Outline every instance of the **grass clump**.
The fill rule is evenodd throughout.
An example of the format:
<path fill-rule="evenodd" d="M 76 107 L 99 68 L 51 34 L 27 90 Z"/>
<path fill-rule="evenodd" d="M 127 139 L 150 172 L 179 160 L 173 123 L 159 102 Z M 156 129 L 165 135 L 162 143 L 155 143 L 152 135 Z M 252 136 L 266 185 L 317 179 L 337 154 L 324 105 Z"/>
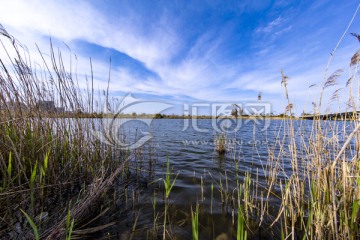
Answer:
<path fill-rule="evenodd" d="M 216 135 L 215 136 L 215 150 L 219 153 L 217 154 L 221 154 L 221 155 L 226 153 L 229 141 L 228 142 L 228 137 L 226 133 L 220 133 Z"/>

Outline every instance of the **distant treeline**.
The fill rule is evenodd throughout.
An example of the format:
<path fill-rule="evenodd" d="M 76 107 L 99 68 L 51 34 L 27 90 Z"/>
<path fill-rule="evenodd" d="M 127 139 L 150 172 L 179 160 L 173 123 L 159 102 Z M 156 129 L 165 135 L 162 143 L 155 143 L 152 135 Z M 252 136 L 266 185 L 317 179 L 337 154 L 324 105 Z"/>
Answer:
<path fill-rule="evenodd" d="M 144 118 L 165 119 L 188 119 L 192 118 L 203 119 L 224 118 L 236 118 L 233 116 L 221 116 L 199 115 L 188 115 L 166 114 L 159 114 L 161 113 L 153 114 L 138 114 L 134 113 L 130 114 L 114 114 L 108 113 L 104 114 L 100 113 L 83 113 L 82 116 L 84 117 L 105 118 L 114 118 L 112 117 L 121 118 Z M 280 115 L 243 115 L 235 117 L 237 118 L 253 118 L 257 117 L 274 118 L 288 118 L 291 116 L 283 114 L 278 114 Z"/>

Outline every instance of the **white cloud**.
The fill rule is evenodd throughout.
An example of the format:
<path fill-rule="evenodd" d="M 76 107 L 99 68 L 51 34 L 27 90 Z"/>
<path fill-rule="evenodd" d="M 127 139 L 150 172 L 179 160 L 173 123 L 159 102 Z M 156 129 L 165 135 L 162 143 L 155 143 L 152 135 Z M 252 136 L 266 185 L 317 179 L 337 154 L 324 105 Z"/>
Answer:
<path fill-rule="evenodd" d="M 264 26 L 257 29 L 256 30 L 257 33 L 268 33 L 272 32 L 273 29 L 280 25 L 284 22 L 284 19 L 280 16 L 278 17 L 272 21 L 268 23 Z"/>

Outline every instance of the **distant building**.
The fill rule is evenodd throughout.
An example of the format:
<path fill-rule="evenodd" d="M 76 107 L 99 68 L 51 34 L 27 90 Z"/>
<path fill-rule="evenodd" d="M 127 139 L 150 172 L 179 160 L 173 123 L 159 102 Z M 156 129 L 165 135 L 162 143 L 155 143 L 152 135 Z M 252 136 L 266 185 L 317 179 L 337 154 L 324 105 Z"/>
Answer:
<path fill-rule="evenodd" d="M 56 110 L 55 104 L 54 101 L 38 101 L 37 105 L 39 109 L 39 110 L 47 112 L 55 112 Z"/>

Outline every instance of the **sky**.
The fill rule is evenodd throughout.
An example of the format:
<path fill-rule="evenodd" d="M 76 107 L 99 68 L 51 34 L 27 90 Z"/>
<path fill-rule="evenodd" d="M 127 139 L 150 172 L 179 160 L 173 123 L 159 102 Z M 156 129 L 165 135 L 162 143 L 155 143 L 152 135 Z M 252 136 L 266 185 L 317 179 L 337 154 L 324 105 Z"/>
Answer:
<path fill-rule="evenodd" d="M 110 94 L 112 99 L 119 101 L 130 92 L 134 98 L 146 101 L 156 101 L 169 103 L 173 105 L 166 113 L 183 114 L 183 104 L 191 106 L 195 104 L 232 103 L 244 104 L 256 102 L 260 91 L 262 96 L 262 102 L 271 104 L 273 113 L 283 113 L 287 104 L 284 88 L 281 84 L 281 68 L 289 78 L 288 83 L 289 98 L 297 114 L 312 111 L 312 102 L 318 102 L 324 77 L 326 66 L 333 50 L 344 33 L 359 5 L 359 1 L 351 0 L 346 1 L 334 0 L 275 1 L 265 0 L 224 1 L 196 0 L 192 1 L 148 0 L 139 1 L 111 0 L 99 0 L 79 1 L 73 0 L 55 1 L 1 0 L 0 22 L 10 34 L 27 46 L 34 61 L 40 61 L 36 43 L 44 54 L 49 52 L 50 37 L 55 47 L 61 49 L 64 59 L 76 59 L 76 71 L 79 76 L 79 87 L 86 88 L 85 76 L 90 74 L 90 57 L 93 65 L 95 89 L 106 89 L 110 69 L 111 67 Z M 326 89 L 322 111 L 336 111 L 339 105 L 342 110 L 346 105 L 349 88 L 344 87 L 347 80 L 356 70 L 349 67 L 350 59 L 360 46 L 358 41 L 350 33 L 360 33 L 360 14 L 357 14 L 337 49 L 331 62 L 325 79 L 338 69 L 344 69 L 337 85 Z M 341 88 L 337 101 L 329 101 L 334 91 Z M 138 113 L 151 111 L 148 106 L 143 109 L 137 109 Z"/>

